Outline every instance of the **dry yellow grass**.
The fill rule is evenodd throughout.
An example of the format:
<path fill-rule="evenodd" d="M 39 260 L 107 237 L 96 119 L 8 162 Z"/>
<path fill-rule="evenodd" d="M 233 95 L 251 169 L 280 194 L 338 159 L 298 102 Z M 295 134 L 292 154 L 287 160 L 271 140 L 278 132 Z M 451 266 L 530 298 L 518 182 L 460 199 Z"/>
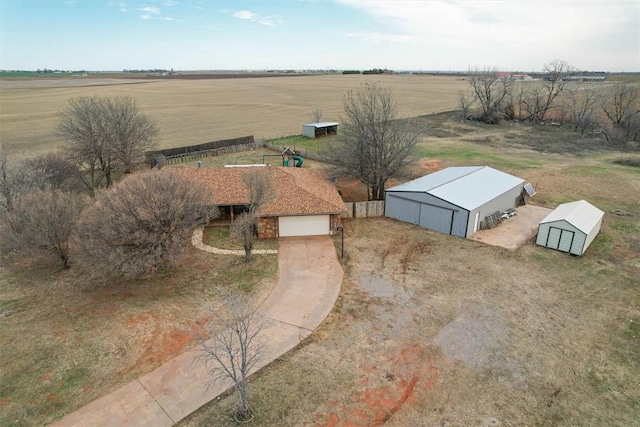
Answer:
<path fill-rule="evenodd" d="M 36 153 L 47 152 L 59 147 L 62 141 L 54 135 L 58 112 L 64 108 L 70 98 L 80 96 L 101 96 L 128 95 L 134 97 L 142 111 L 156 120 L 160 128 L 160 144 L 162 148 L 187 145 L 254 134 L 257 139 L 277 137 L 301 133 L 301 125 L 312 120 L 312 113 L 317 107 L 323 111 L 323 120 L 339 121 L 343 97 L 349 90 L 356 89 L 365 81 L 376 82 L 392 90 L 398 103 L 401 116 L 415 116 L 450 110 L 456 107 L 458 94 L 468 85 L 458 77 L 409 75 L 403 76 L 322 75 L 315 76 L 197 80 L 132 81 L 100 79 L 78 81 L 67 79 L 45 81 L 35 80 L 17 84 L 13 81 L 0 81 L 0 140 L 7 149 Z"/>

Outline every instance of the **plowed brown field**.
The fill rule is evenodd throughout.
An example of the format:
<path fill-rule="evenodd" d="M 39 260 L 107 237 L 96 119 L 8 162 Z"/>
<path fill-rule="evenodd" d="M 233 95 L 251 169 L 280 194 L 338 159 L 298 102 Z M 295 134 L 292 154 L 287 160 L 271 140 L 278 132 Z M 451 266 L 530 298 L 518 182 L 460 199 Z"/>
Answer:
<path fill-rule="evenodd" d="M 399 75 L 366 76 L 360 75 L 321 75 L 314 76 L 227 79 L 169 80 L 132 80 L 83 77 L 58 79 L 8 80 L 0 81 L 0 140 L 6 149 L 37 153 L 47 152 L 59 147 L 62 141 L 55 136 L 56 117 L 71 97 L 127 95 L 134 97 L 142 111 L 152 117 L 160 127 L 160 148 L 187 145 L 254 134 L 257 139 L 273 138 L 301 133 L 302 124 L 312 121 L 314 109 L 323 111 L 322 121 L 340 121 L 343 99 L 349 90 L 356 90 L 364 81 L 375 82 L 393 91 L 401 116 L 416 116 L 451 110 L 456 107 L 458 95 L 468 84 L 460 78 L 445 76 Z"/>

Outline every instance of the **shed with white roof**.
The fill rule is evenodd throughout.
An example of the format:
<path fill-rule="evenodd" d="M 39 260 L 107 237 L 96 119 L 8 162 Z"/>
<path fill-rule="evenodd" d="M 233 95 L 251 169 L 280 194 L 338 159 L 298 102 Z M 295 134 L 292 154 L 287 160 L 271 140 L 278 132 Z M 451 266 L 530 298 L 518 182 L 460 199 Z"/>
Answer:
<path fill-rule="evenodd" d="M 581 256 L 593 241 L 599 232 L 604 214 L 604 212 L 584 200 L 581 200 L 560 205 L 540 222 L 536 241 L 538 245 Z"/>

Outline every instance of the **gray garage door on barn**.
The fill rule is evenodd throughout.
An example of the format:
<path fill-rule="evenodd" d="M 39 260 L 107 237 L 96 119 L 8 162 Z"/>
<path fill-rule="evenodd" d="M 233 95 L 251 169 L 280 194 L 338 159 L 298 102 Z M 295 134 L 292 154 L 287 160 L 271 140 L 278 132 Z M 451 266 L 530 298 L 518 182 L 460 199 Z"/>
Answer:
<path fill-rule="evenodd" d="M 599 232 L 604 212 L 583 200 L 567 203 L 560 205 L 540 222 L 536 240 L 536 244 L 557 250 L 570 253 L 576 255 L 583 255 L 585 251 L 595 238 Z"/>
<path fill-rule="evenodd" d="M 462 237 L 466 237 L 476 232 L 482 219 L 497 211 L 503 211 L 516 206 L 517 199 L 521 197 L 524 180 L 486 166 L 473 166 L 471 167 L 450 167 L 389 189 L 386 193 L 385 216 L 414 224 L 443 233 Z"/>

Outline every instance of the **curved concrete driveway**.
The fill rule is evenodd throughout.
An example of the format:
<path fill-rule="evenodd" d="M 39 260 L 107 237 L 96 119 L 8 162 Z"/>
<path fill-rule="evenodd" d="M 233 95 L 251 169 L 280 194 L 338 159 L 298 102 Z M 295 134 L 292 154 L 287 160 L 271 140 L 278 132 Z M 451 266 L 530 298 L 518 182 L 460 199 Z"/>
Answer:
<path fill-rule="evenodd" d="M 332 309 L 340 290 L 343 274 L 332 240 L 327 236 L 281 239 L 278 258 L 279 274 L 276 287 L 258 309 L 273 321 L 273 325 L 264 332 L 268 339 L 267 350 L 255 370 L 260 369 L 296 346 L 314 330 L 326 317 Z M 55 426 L 170 426 L 179 421 L 229 388 L 229 384 L 216 384 L 208 387 L 209 379 L 202 361 L 194 358 L 198 354 L 198 347 L 177 357 L 110 394 L 100 398 L 53 424 Z"/>

